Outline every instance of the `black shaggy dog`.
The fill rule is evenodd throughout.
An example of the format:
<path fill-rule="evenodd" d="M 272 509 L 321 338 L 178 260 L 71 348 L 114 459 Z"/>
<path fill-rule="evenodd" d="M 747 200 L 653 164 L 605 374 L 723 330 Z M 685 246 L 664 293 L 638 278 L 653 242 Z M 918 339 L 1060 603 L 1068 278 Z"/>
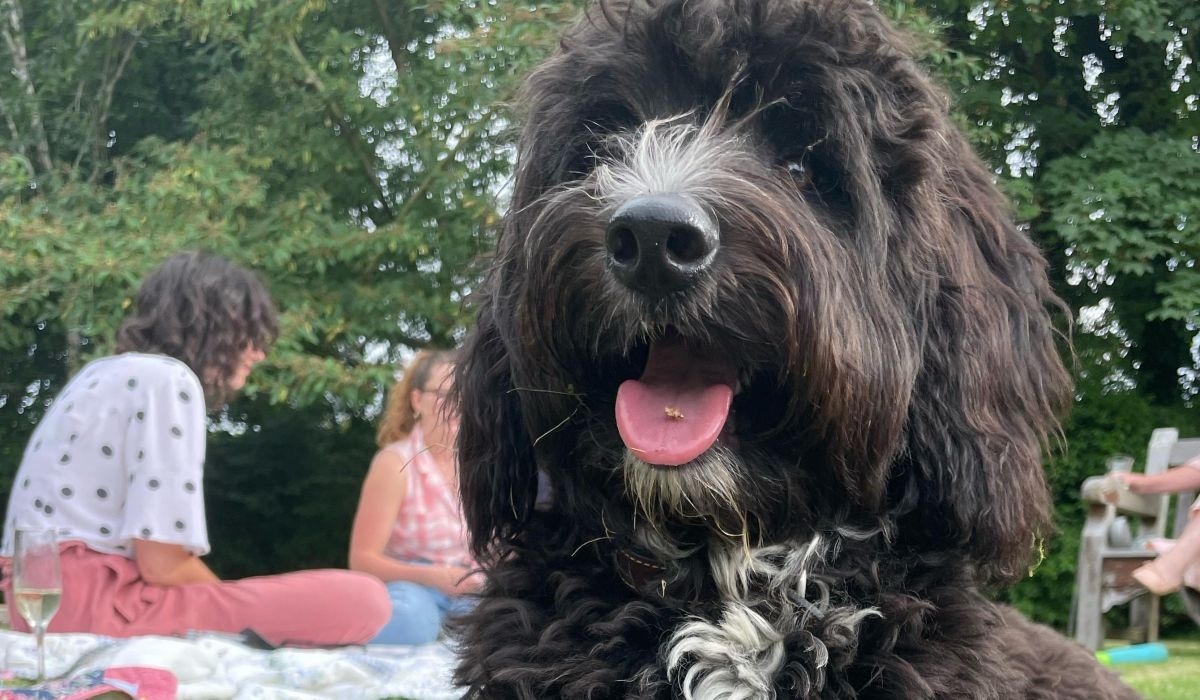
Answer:
<path fill-rule="evenodd" d="M 491 567 L 481 602 L 462 622 L 463 651 L 457 678 L 475 696 L 493 698 L 1108 698 L 1137 697 L 1079 647 L 981 594 L 1023 577 L 1050 522 L 1040 456 L 1071 396 L 1048 309 L 1057 307 L 1038 249 L 1013 224 L 992 177 L 948 118 L 946 101 L 871 3 L 857 0 L 633 0 L 605 3 L 589 12 L 525 84 L 519 162 L 511 206 L 459 371 L 461 488 L 476 551 Z"/>

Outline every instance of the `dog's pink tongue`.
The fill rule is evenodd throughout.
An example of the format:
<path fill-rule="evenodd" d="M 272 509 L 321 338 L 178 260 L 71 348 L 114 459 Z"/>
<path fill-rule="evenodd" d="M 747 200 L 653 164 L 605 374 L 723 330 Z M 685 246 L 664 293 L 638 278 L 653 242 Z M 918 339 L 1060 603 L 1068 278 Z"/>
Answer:
<path fill-rule="evenodd" d="M 731 403 L 736 375 L 734 370 L 724 363 L 690 354 L 682 341 L 676 338 L 668 338 L 652 343 L 645 371 L 639 380 L 627 380 L 619 387 L 616 399 L 616 420 L 619 433 L 627 448 L 645 463 L 663 466 L 678 466 L 697 458 L 715 442 L 726 421 Z"/>

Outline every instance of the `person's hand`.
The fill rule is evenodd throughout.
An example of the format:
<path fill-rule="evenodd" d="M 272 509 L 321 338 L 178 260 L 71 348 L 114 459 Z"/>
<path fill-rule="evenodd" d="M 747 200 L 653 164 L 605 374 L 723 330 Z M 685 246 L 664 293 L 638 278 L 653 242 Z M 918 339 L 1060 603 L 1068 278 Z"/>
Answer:
<path fill-rule="evenodd" d="M 1112 475 L 1123 486 L 1133 493 L 1144 493 L 1146 484 L 1148 478 L 1146 474 L 1124 472 Z"/>
<path fill-rule="evenodd" d="M 445 576 L 439 588 L 449 595 L 460 596 L 476 592 L 483 586 L 484 578 L 483 573 L 462 567 L 448 566 L 444 568 Z"/>
<path fill-rule="evenodd" d="M 459 583 L 458 588 L 459 594 L 472 593 L 477 593 L 482 587 L 485 581 L 485 577 L 483 573 L 479 571 L 472 571 Z"/>

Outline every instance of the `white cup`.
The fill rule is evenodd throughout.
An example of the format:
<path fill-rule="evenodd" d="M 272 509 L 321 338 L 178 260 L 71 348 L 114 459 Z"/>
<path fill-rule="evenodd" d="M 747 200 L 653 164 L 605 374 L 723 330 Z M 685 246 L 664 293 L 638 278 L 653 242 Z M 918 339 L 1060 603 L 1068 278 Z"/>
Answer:
<path fill-rule="evenodd" d="M 1106 463 L 1107 470 L 1109 474 L 1127 473 L 1131 473 L 1134 462 L 1133 457 L 1126 455 L 1114 455 L 1109 457 Z"/>

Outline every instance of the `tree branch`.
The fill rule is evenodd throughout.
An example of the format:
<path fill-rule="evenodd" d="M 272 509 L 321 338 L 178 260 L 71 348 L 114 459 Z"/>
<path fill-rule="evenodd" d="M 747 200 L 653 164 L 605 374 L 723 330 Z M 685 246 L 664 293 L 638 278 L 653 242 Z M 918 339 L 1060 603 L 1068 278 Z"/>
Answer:
<path fill-rule="evenodd" d="M 83 141 L 71 167 L 78 168 L 86 151 L 92 150 L 97 163 L 93 168 L 89 179 L 94 179 L 100 171 L 98 165 L 103 156 L 102 149 L 107 140 L 108 132 L 107 125 L 116 85 L 120 80 L 140 37 L 140 32 L 132 32 L 128 42 L 121 51 L 115 67 L 110 73 L 107 69 L 111 60 L 106 60 L 106 70 L 96 94 L 97 114 L 91 130 L 91 136 Z"/>
<path fill-rule="evenodd" d="M 388 43 L 395 70 L 398 74 L 407 69 L 407 60 L 402 52 L 404 44 L 397 33 L 386 5 L 382 0 L 374 0 L 374 5 L 382 27 L 384 36 Z"/>
<path fill-rule="evenodd" d="M 338 126 L 338 132 L 349 144 L 351 150 L 357 158 L 364 174 L 371 182 L 381 205 L 389 220 L 395 218 L 386 194 L 381 185 L 375 159 L 375 153 L 363 141 L 360 134 L 339 104 L 328 95 L 321 79 L 308 62 L 294 35 L 288 37 L 288 49 L 304 71 L 304 82 L 312 88 L 324 103 L 327 110 Z M 381 225 L 388 222 L 375 222 Z"/>
<path fill-rule="evenodd" d="M 10 133 L 12 140 L 15 145 L 17 153 L 25 163 L 29 170 L 30 178 L 35 180 L 36 176 L 28 157 L 28 152 L 18 127 L 11 112 L 7 107 L 4 101 L 0 98 L 0 112 Z"/>
<path fill-rule="evenodd" d="M 472 135 L 465 127 L 460 137 L 456 141 L 454 146 L 444 156 L 433 163 L 422 180 L 414 191 L 406 198 L 397 214 L 398 219 L 404 218 L 420 198 L 426 193 L 433 182 L 446 166 L 454 160 L 464 149 L 472 139 Z M 486 124 L 488 120 L 485 115 L 478 123 Z"/>
<path fill-rule="evenodd" d="M 35 143 L 38 163 L 46 175 L 51 174 L 53 167 L 49 147 L 38 101 L 36 89 L 29 71 L 26 47 L 22 25 L 21 7 L 16 0 L 0 0 L 7 15 L 7 22 L 0 32 L 13 59 L 13 72 L 21 85 L 29 101 L 30 125 Z"/>

